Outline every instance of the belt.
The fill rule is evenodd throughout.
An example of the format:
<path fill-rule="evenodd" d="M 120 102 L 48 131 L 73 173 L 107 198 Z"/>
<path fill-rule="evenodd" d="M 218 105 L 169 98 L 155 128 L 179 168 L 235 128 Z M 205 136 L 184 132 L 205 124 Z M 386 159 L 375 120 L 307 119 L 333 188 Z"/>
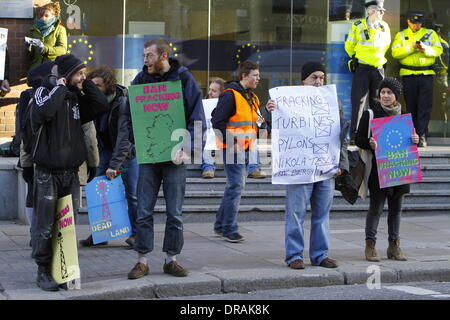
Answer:
<path fill-rule="evenodd" d="M 433 70 L 432 66 L 417 67 L 415 66 L 408 66 L 401 64 L 400 65 L 401 68 L 410 70 L 415 71 L 433 71 Z"/>
<path fill-rule="evenodd" d="M 383 67 L 378 67 L 378 68 L 374 66 L 360 63 L 358 63 L 358 67 L 364 68 L 365 69 L 376 70 L 383 69 Z"/>

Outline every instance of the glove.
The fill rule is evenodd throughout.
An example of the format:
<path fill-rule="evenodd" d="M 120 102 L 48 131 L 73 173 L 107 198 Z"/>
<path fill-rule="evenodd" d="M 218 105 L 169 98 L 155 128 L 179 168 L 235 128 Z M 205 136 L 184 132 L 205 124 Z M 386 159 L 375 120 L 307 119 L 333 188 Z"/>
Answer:
<path fill-rule="evenodd" d="M 96 169 L 98 168 L 94 167 L 88 167 L 88 177 L 87 181 L 88 183 L 93 180 L 96 176 Z"/>
<path fill-rule="evenodd" d="M 32 41 L 30 41 L 30 43 L 31 45 L 39 48 L 41 52 L 41 54 L 44 50 L 44 45 L 42 41 L 38 39 L 32 39 Z"/>
<path fill-rule="evenodd" d="M 24 180 L 28 183 L 32 183 L 33 182 L 34 174 L 34 168 L 32 167 L 25 167 L 24 166 L 22 175 Z"/>

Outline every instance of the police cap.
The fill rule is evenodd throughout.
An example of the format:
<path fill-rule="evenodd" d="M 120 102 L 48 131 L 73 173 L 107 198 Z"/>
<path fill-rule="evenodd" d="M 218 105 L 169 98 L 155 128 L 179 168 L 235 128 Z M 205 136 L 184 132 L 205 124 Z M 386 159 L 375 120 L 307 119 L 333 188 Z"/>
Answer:
<path fill-rule="evenodd" d="M 364 5 L 367 9 L 372 6 L 376 6 L 377 11 L 378 10 L 381 10 L 386 11 L 386 10 L 383 6 L 382 1 L 380 4 L 380 1 L 370 1 L 364 4 Z"/>
<path fill-rule="evenodd" d="M 421 11 L 408 11 L 407 14 L 408 19 L 414 24 L 423 24 L 425 19 L 425 13 Z"/>

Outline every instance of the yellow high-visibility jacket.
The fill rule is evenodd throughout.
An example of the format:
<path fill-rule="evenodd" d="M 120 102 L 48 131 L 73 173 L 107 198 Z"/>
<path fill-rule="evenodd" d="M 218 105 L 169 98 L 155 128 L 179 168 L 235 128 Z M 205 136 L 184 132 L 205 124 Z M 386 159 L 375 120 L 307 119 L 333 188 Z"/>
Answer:
<path fill-rule="evenodd" d="M 354 54 L 361 64 L 367 64 L 378 68 L 386 63 L 387 61 L 385 54 L 389 48 L 391 40 L 390 30 L 388 24 L 383 21 L 379 23 L 380 25 L 376 28 L 369 28 L 368 25 L 367 19 L 361 19 L 352 24 L 348 37 L 345 43 L 345 50 L 351 58 Z"/>
<path fill-rule="evenodd" d="M 442 54 L 443 50 L 439 37 L 434 30 L 423 28 L 419 29 L 417 32 L 413 32 L 408 26 L 408 28 L 397 33 L 392 44 L 392 56 L 401 63 L 400 76 L 413 75 L 417 75 L 421 74 L 426 75 L 434 75 L 435 73 L 431 67 L 435 62 L 436 57 L 438 57 Z M 413 48 L 413 43 L 420 40 L 426 52 L 421 52 L 418 50 Z M 402 66 L 419 67 L 425 70 L 412 70 Z M 429 69 L 425 67 L 430 67 Z"/>

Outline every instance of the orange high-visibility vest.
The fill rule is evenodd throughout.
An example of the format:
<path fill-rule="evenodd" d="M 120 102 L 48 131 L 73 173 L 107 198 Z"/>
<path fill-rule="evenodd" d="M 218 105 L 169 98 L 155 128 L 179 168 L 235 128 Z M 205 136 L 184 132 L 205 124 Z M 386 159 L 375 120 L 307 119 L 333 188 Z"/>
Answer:
<path fill-rule="evenodd" d="M 227 123 L 226 129 L 227 135 L 232 134 L 236 139 L 238 144 L 243 150 L 252 149 L 257 133 L 258 126 L 257 125 L 258 113 L 260 102 L 257 96 L 253 92 L 252 97 L 253 105 L 251 106 L 245 97 L 237 91 L 232 89 L 227 89 L 223 91 L 229 91 L 233 92 L 236 106 L 236 113 L 231 117 Z M 216 144 L 219 149 L 224 149 L 228 146 L 218 138 L 216 138 Z M 225 143 L 227 137 L 223 137 Z"/>

